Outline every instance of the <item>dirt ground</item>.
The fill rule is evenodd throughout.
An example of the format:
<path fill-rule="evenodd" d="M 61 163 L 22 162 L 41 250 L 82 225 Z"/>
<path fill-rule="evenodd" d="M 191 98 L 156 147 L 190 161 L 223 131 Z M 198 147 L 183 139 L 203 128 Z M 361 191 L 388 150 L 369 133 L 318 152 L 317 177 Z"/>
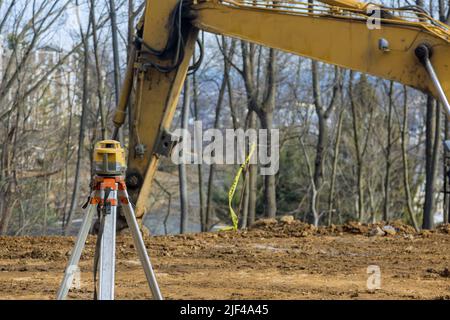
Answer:
<path fill-rule="evenodd" d="M 374 235 L 375 226 L 367 226 L 356 224 L 317 229 L 297 222 L 277 223 L 265 221 L 251 230 L 236 233 L 226 232 L 180 236 L 146 237 L 146 243 L 155 268 L 162 292 L 166 299 L 450 299 L 450 226 L 442 227 L 439 231 L 416 234 L 413 230 L 401 225 L 387 228 L 390 234 Z M 61 237 L 20 238 L 0 237 L 0 299 L 54 299 L 74 239 Z M 130 237 L 122 234 L 117 243 L 116 297 L 120 299 L 149 299 L 150 294 Z M 70 293 L 71 299 L 93 299 L 92 262 L 95 238 L 90 238 L 81 261 L 82 288 Z M 373 291 L 367 289 L 368 265 L 378 265 L 381 271 L 381 289 Z"/>

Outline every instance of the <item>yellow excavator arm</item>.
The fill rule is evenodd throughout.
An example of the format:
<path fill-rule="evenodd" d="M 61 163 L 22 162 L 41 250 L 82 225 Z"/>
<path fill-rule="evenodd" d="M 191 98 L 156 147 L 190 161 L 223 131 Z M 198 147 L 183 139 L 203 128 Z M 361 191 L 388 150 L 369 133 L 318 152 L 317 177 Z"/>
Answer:
<path fill-rule="evenodd" d="M 141 218 L 145 212 L 153 178 L 160 157 L 169 155 L 172 146 L 171 137 L 168 130 L 175 112 L 178 100 L 192 57 L 199 30 L 233 37 L 331 64 L 402 83 L 431 94 L 441 101 L 450 115 L 448 100 L 450 93 L 450 32 L 449 27 L 433 19 L 424 12 L 415 7 L 394 9 L 378 7 L 354 0 L 322 0 L 320 4 L 297 1 L 225 0 L 147 0 L 145 15 L 138 25 L 135 47 L 131 53 L 120 101 L 114 118 L 115 136 L 125 120 L 126 114 L 130 116 L 130 127 L 127 183 L 132 197 L 136 204 L 136 215 Z"/>

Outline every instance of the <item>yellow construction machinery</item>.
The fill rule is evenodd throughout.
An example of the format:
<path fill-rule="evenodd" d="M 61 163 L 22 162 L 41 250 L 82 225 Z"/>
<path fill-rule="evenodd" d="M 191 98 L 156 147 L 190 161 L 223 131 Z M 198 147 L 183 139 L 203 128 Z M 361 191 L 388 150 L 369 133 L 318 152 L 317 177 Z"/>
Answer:
<path fill-rule="evenodd" d="M 448 99 L 450 95 L 450 31 L 448 26 L 432 18 L 423 10 L 414 6 L 399 8 L 385 8 L 353 0 L 323 0 L 319 2 L 243 0 L 147 0 L 145 12 L 137 27 L 135 46 L 132 50 L 120 99 L 114 119 L 115 131 L 113 138 L 115 139 L 128 114 L 130 121 L 128 168 L 126 180 L 132 199 L 136 204 L 136 216 L 143 217 L 159 157 L 169 155 L 172 145 L 171 136 L 168 130 L 175 112 L 179 96 L 190 65 L 197 39 L 199 29 L 244 40 L 405 84 L 431 94 L 442 102 L 446 111 L 450 114 Z"/>

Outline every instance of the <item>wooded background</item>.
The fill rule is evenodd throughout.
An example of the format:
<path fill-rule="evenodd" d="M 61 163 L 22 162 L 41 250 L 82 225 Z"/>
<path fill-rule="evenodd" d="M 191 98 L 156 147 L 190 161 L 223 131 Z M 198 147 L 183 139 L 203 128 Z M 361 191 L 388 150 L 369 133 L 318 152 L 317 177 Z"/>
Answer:
<path fill-rule="evenodd" d="M 275 176 L 259 176 L 257 166 L 250 166 L 244 189 L 238 188 L 235 207 L 240 209 L 241 227 L 249 226 L 258 218 L 291 215 L 317 225 L 337 224 L 352 220 L 363 222 L 400 219 L 418 228 L 434 228 L 435 218 L 448 222 L 443 191 L 444 185 L 443 142 L 448 136 L 448 123 L 441 113 L 440 106 L 432 97 L 401 85 L 222 36 L 200 33 L 206 56 L 200 69 L 188 78 L 173 128 L 181 127 L 181 108 L 188 107 L 190 124 L 201 119 L 205 128 L 276 128 L 280 130 L 280 172 Z M 144 2 L 135 0 L 0 0 L 0 235 L 51 234 L 64 232 L 68 222 L 82 215 L 81 204 L 86 201 L 91 171 L 91 155 L 95 141 L 111 136 L 111 116 L 117 101 L 136 22 L 144 10 Z M 204 232 L 218 223 L 229 223 L 228 194 L 237 166 L 186 166 L 186 191 L 189 196 L 182 205 L 192 223 Z M 180 169 L 168 159 L 161 164 L 162 175 L 158 175 L 151 201 L 167 207 L 179 201 L 179 191 L 164 177 L 177 176 Z M 449 0 L 412 1 L 377 1 L 388 6 L 416 5 L 424 7 L 437 19 L 448 24 L 450 20 Z M 122 138 L 126 146 L 128 129 L 126 125 Z M 171 215 L 179 217 L 181 211 L 172 209 Z"/>

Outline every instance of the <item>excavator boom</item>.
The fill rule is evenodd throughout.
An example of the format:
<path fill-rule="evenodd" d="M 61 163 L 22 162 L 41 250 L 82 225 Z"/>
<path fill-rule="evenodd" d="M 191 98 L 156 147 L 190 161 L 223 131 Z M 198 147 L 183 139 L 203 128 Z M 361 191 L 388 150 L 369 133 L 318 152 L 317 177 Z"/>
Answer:
<path fill-rule="evenodd" d="M 447 108 L 450 95 L 450 32 L 449 27 L 431 18 L 424 11 L 376 7 L 354 0 L 322 0 L 320 4 L 290 0 L 286 1 L 239 0 L 147 0 L 145 15 L 138 27 L 136 46 L 131 55 L 124 87 L 114 121 L 117 129 L 125 122 L 126 105 L 130 105 L 130 128 L 127 183 L 137 207 L 135 212 L 139 218 L 145 213 L 152 181 L 160 157 L 168 154 L 170 150 L 170 135 L 167 131 L 174 115 L 183 83 L 187 74 L 199 30 L 228 36 L 281 50 L 320 61 L 402 83 L 433 95 L 442 101 Z"/>
<path fill-rule="evenodd" d="M 324 1 L 320 1 L 320 2 L 334 6 L 341 7 L 339 8 L 356 9 L 361 10 L 365 9 L 368 5 L 367 3 L 364 3 L 360 1 L 350 0 L 322 0 Z"/>
<path fill-rule="evenodd" d="M 326 5 L 313 5 L 296 1 L 281 2 L 275 5 L 266 1 L 235 1 L 231 0 L 215 1 L 199 1 L 193 8 L 197 16 L 193 23 L 197 28 L 210 32 L 234 37 L 346 68 L 402 83 L 420 90 L 431 93 L 438 97 L 437 91 L 415 53 L 416 48 L 424 43 L 433 48 L 432 62 L 446 92 L 450 92 L 449 60 L 450 54 L 450 33 L 436 21 L 428 17 L 429 21 L 419 21 L 419 17 L 407 20 L 380 19 L 380 28 L 369 25 L 370 21 L 365 14 L 355 11 L 337 10 Z M 322 1 L 330 3 L 345 2 L 349 1 Z M 229 17 L 233 17 L 231 24 Z"/>

